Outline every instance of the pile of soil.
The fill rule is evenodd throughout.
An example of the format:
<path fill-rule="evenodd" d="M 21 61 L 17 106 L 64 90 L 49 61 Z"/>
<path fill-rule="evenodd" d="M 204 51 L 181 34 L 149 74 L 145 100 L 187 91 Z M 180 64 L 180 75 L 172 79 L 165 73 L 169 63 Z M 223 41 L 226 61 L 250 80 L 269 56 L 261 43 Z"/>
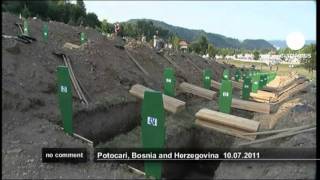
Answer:
<path fill-rule="evenodd" d="M 47 124 L 57 127 L 61 126 L 60 112 L 58 108 L 56 67 L 60 65 L 64 65 L 63 60 L 52 53 L 56 52 L 66 54 L 70 59 L 76 77 L 81 84 L 90 102 L 88 107 L 81 104 L 77 94 L 73 90 L 73 103 L 75 131 L 81 135 L 85 134 L 91 136 L 98 126 L 106 132 L 113 132 L 110 130 L 120 128 L 119 131 L 109 134 L 105 140 L 130 130 L 138 125 L 139 119 L 135 116 L 128 118 L 131 114 L 139 115 L 133 107 L 137 100 L 127 92 L 133 84 L 139 83 L 157 90 L 162 90 L 164 68 L 169 67 L 175 69 L 162 55 L 158 54 L 148 46 L 140 46 L 136 48 L 127 49 L 150 75 L 149 77 L 139 70 L 124 50 L 116 47 L 117 41 L 108 39 L 92 28 L 77 27 L 54 21 L 44 22 L 39 19 L 28 19 L 30 35 L 38 40 L 30 44 L 26 44 L 10 39 L 2 38 L 2 93 L 3 155 L 3 160 L 10 160 L 11 163 L 5 163 L 3 177 L 8 178 L 42 178 L 46 177 L 55 178 L 72 178 L 81 177 L 96 178 L 101 177 L 110 178 L 112 165 L 95 164 L 94 167 L 80 173 L 68 173 L 73 169 L 82 168 L 86 165 L 74 165 L 64 170 L 65 164 L 54 165 L 41 163 L 41 147 L 64 147 L 72 138 L 65 135 L 60 128 L 50 129 L 42 126 L 50 127 Z M 198 56 L 173 52 L 172 58 L 179 66 L 184 67 L 190 66 L 187 61 L 182 60 L 187 57 L 202 68 L 206 67 L 215 69 L 217 73 L 222 71 L 222 66 L 214 62 L 210 63 Z M 2 34 L 14 36 L 20 34 L 19 29 L 14 23 L 24 23 L 17 16 L 7 13 L 2 13 Z M 201 85 L 201 74 L 195 69 L 190 68 L 183 73 L 176 70 L 177 83 L 187 80 L 192 83 Z M 78 49 L 66 49 L 62 46 L 67 42 L 80 45 L 80 32 L 84 32 L 89 40 Z M 48 23 L 49 33 L 48 43 L 42 37 L 42 30 L 44 23 Z M 124 171 L 122 178 L 136 177 L 126 171 L 120 168 L 116 171 Z M 83 147 L 88 145 L 80 141 L 76 141 L 68 145 Z M 121 123 L 114 123 L 119 119 L 125 122 L 125 128 L 121 130 Z M 28 158 L 32 159 L 33 164 L 27 163 Z M 118 108 L 117 112 L 112 111 L 113 107 Z M 105 135 L 99 131 L 97 136 Z M 115 113 L 124 113 L 117 117 Z M 194 77 L 198 72 L 200 77 Z M 102 173 L 96 173 L 101 169 Z M 91 162 L 88 166 L 93 167 Z"/>

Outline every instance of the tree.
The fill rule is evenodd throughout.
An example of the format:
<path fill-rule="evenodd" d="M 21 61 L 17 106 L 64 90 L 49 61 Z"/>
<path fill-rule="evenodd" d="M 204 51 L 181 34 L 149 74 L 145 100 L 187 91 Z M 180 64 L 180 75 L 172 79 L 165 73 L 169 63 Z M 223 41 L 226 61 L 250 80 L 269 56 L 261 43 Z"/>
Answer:
<path fill-rule="evenodd" d="M 100 25 L 100 21 L 98 19 L 97 15 L 94 13 L 88 13 L 85 20 L 86 24 L 87 25 L 93 28 L 101 26 Z"/>
<path fill-rule="evenodd" d="M 99 31 L 105 34 L 113 32 L 112 31 L 112 25 L 108 23 L 106 19 L 105 19 L 101 22 L 100 26 Z"/>
<path fill-rule="evenodd" d="M 200 52 L 202 55 L 206 54 L 206 53 L 208 46 L 208 41 L 206 37 L 205 36 L 201 36 L 198 41 L 200 48 Z"/>
<path fill-rule="evenodd" d="M 309 72 L 313 73 L 313 72 L 316 68 L 316 45 L 314 44 L 312 44 L 310 45 L 304 49 L 304 52 L 309 54 L 312 55 L 308 58 L 303 59 L 304 66 Z"/>
<path fill-rule="evenodd" d="M 253 53 L 254 57 L 254 60 L 259 60 L 260 59 L 260 55 L 259 51 L 255 50 Z"/>
<path fill-rule="evenodd" d="M 215 58 L 216 54 L 217 53 L 215 48 L 213 44 L 209 44 L 208 47 L 208 51 L 207 49 L 209 56 L 209 57 L 214 58 Z"/>
<path fill-rule="evenodd" d="M 200 44 L 198 42 L 194 42 L 190 44 L 189 48 L 189 52 L 194 52 L 198 54 L 200 54 L 201 50 Z"/>
<path fill-rule="evenodd" d="M 85 13 L 86 13 L 86 10 L 85 5 L 83 0 L 77 0 L 76 3 L 76 4 L 81 10 L 82 11 Z"/>
<path fill-rule="evenodd" d="M 169 41 L 172 45 L 175 50 L 177 50 L 181 47 L 179 47 L 180 38 L 176 35 L 174 35 L 170 37 L 169 40 Z"/>

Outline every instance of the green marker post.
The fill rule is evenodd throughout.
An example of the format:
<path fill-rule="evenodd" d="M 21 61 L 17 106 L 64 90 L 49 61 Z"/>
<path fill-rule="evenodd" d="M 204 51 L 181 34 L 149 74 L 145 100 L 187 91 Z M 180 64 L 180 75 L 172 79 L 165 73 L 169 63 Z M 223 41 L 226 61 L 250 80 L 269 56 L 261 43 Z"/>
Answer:
<path fill-rule="evenodd" d="M 244 80 L 243 84 L 242 93 L 242 99 L 247 100 L 250 98 L 250 93 L 252 89 L 252 86 L 251 77 L 246 77 Z"/>
<path fill-rule="evenodd" d="M 175 95 L 175 85 L 176 81 L 173 69 L 171 68 L 166 68 L 164 71 L 164 94 L 169 96 L 174 97 Z"/>
<path fill-rule="evenodd" d="M 259 82 L 258 89 L 262 89 L 264 84 L 264 74 L 260 74 L 259 77 Z"/>
<path fill-rule="evenodd" d="M 86 38 L 85 33 L 83 32 L 81 32 L 80 34 L 80 38 L 81 46 L 84 42 L 85 44 Z"/>
<path fill-rule="evenodd" d="M 59 106 L 62 118 L 64 131 L 69 134 L 73 134 L 72 114 L 72 95 L 71 82 L 69 74 L 68 69 L 66 66 L 58 66 L 57 69 L 58 90 L 59 104 Z"/>
<path fill-rule="evenodd" d="M 252 92 L 256 93 L 259 87 L 259 80 L 260 80 L 258 75 L 253 75 L 252 80 Z"/>
<path fill-rule="evenodd" d="M 160 149 L 164 148 L 165 142 L 165 113 L 163 105 L 162 93 L 153 91 L 145 91 L 142 106 L 142 110 L 141 117 L 142 115 L 141 124 L 141 129 L 142 145 L 144 149 L 153 148 Z M 162 167 L 162 163 L 160 162 L 149 161 L 144 163 L 144 169 L 147 176 L 151 176 L 157 179 L 161 179 Z"/>
<path fill-rule="evenodd" d="M 43 29 L 43 38 L 46 43 L 48 40 L 48 24 L 44 24 Z"/>
<path fill-rule="evenodd" d="M 231 112 L 232 94 L 232 85 L 231 80 L 221 80 L 221 85 L 219 93 L 219 102 L 218 100 L 219 110 L 221 112 L 230 114 L 229 113 Z"/>
<path fill-rule="evenodd" d="M 211 69 L 205 69 L 203 72 L 203 79 L 202 77 L 203 81 L 203 87 L 207 89 L 211 89 L 211 85 L 212 73 Z"/>
<path fill-rule="evenodd" d="M 29 28 L 28 21 L 26 20 L 24 20 L 23 27 L 23 35 L 25 35 L 29 36 Z"/>
<path fill-rule="evenodd" d="M 223 78 L 221 79 L 225 80 L 228 80 L 229 78 L 229 70 L 227 69 L 226 68 L 223 72 Z"/>

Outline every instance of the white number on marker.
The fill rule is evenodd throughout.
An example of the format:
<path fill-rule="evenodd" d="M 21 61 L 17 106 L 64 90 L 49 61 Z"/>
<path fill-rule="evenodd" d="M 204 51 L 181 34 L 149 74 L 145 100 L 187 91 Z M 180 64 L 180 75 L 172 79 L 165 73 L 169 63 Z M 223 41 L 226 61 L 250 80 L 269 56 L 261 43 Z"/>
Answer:
<path fill-rule="evenodd" d="M 148 116 L 147 119 L 147 124 L 151 126 L 157 126 L 157 118 Z"/>
<path fill-rule="evenodd" d="M 63 93 L 67 93 L 68 92 L 67 87 L 68 86 L 60 86 L 60 91 Z"/>

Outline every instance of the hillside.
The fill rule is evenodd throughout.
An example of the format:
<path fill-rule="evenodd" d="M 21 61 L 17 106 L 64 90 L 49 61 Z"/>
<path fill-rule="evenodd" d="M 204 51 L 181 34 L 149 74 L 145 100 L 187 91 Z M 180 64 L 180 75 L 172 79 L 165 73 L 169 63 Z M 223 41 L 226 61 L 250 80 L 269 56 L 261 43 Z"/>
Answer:
<path fill-rule="evenodd" d="M 218 34 L 205 32 L 204 30 L 194 30 L 168 24 L 164 22 L 150 19 L 134 19 L 127 21 L 130 23 L 135 23 L 139 20 L 141 20 L 152 21 L 154 25 L 168 30 L 176 34 L 180 37 L 190 42 L 197 40 L 199 36 L 203 35 L 207 37 L 209 42 L 214 44 L 216 47 L 223 48 L 236 48 L 241 49 L 241 48 L 250 50 L 257 49 L 272 49 L 274 48 L 272 44 L 271 44 L 267 41 L 260 39 L 262 40 L 255 40 L 247 39 L 242 42 L 241 42 L 237 39 L 231 38 Z"/>

